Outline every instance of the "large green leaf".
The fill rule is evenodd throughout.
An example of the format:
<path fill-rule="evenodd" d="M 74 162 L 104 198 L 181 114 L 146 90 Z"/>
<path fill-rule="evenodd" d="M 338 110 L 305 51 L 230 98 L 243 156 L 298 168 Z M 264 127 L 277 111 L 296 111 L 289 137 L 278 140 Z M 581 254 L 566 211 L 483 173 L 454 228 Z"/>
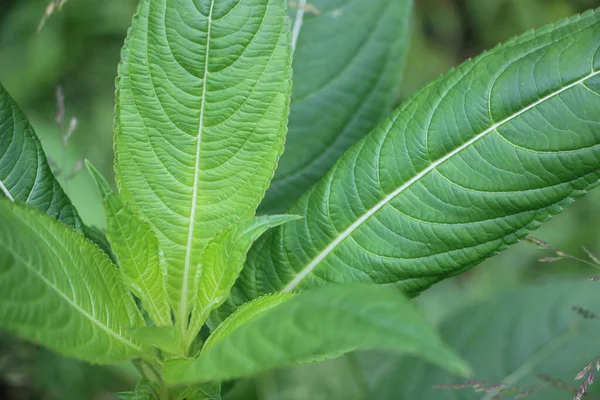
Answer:
<path fill-rule="evenodd" d="M 322 359 L 361 348 L 373 348 L 415 354 L 455 372 L 466 374 L 468 368 L 451 350 L 441 343 L 438 336 L 397 288 L 371 285 L 338 285 L 314 290 L 296 295 L 268 311 L 207 344 L 197 359 L 166 361 L 163 372 L 167 382 L 174 383 L 231 379 L 255 374 L 278 367 L 310 362 Z"/>
<path fill-rule="evenodd" d="M 161 259 L 158 241 L 148 224 L 138 215 L 122 204 L 121 200 L 112 190 L 104 178 L 91 164 L 87 163 L 88 170 L 96 182 L 103 202 L 107 223 L 107 236 L 110 242 L 112 250 L 119 264 L 119 269 L 127 286 L 142 302 L 144 308 L 156 326 L 172 326 L 171 312 L 166 289 L 166 273 Z"/>
<path fill-rule="evenodd" d="M 76 210 L 56 179 L 52 172 L 41 144 L 28 121 L 23 113 L 4 87 L 0 83 L 0 197 L 5 197 L 11 200 L 28 204 L 56 218 L 62 222 L 79 230 L 83 230 L 83 224 Z"/>
<path fill-rule="evenodd" d="M 583 281 L 547 285 L 519 290 L 467 308 L 448 319 L 441 325 L 441 333 L 446 342 L 470 362 L 475 372 L 473 378 L 490 386 L 504 384 L 496 389 L 518 388 L 513 395 L 500 398 L 513 399 L 518 392 L 535 391 L 526 399 L 537 400 L 561 400 L 573 398 L 574 393 L 569 394 L 564 387 L 552 388 L 549 380 L 540 378 L 546 376 L 563 383 L 568 387 L 578 388 L 581 383 L 575 380 L 575 376 L 589 363 L 600 355 L 600 347 L 597 340 L 600 324 L 599 319 L 585 319 L 571 308 L 581 307 L 596 311 L 600 296 L 597 284 Z M 433 385 L 462 383 L 459 379 L 412 358 L 375 354 L 361 356 L 366 380 L 371 388 L 368 399 L 389 400 L 408 399 L 471 400 L 491 399 L 499 391 L 477 392 L 470 388 L 460 389 L 435 389 Z M 595 383 L 589 390 L 600 394 L 600 388 Z"/>
<path fill-rule="evenodd" d="M 352 0 L 312 0 L 297 2 L 292 12 L 294 51 L 294 80 L 288 136 L 285 151 L 274 179 L 261 206 L 261 212 L 284 211 L 313 184 L 323 177 L 343 152 L 350 146 L 366 135 L 390 112 L 398 91 L 408 40 L 408 27 L 411 5 L 411 0 L 370 0 L 366 6 L 364 2 Z"/>
<path fill-rule="evenodd" d="M 268 232 L 253 247 L 234 293 L 237 304 L 266 292 L 290 292 L 328 283 L 367 282 L 396 285 L 412 295 L 439 281 L 466 270 L 515 242 L 598 184 L 600 167 L 600 12 L 589 12 L 524 35 L 469 61 L 419 92 L 377 129 L 347 152 L 325 178 L 302 197 L 289 212 L 306 217 Z"/>
<path fill-rule="evenodd" d="M 130 338 L 126 331 L 128 327 L 142 326 L 144 322 L 131 295 L 122 283 L 115 266 L 101 250 L 78 233 L 37 210 L 1 199 L 0 204 L 0 326 L 24 339 L 41 344 L 62 354 L 95 363 L 123 362 L 140 354 L 143 350 L 141 346 Z"/>
<path fill-rule="evenodd" d="M 213 239 L 206 247 L 201 257 L 195 282 L 193 306 L 187 345 L 191 344 L 212 311 L 224 303 L 230 295 L 230 291 L 242 270 L 247 253 L 254 241 L 268 229 L 299 218 L 295 216 L 280 215 L 282 216 L 265 216 L 248 219 L 232 225 Z"/>
<path fill-rule="evenodd" d="M 265 192 L 282 149 L 289 105 L 291 62 L 285 0 L 172 0 L 142 0 L 123 52 L 117 85 L 116 167 L 118 184 L 125 203 L 137 208 L 154 229 L 168 262 L 168 289 L 176 317 L 185 330 L 191 306 L 193 282 L 201 252 L 210 239 L 233 222 L 252 216 Z"/>

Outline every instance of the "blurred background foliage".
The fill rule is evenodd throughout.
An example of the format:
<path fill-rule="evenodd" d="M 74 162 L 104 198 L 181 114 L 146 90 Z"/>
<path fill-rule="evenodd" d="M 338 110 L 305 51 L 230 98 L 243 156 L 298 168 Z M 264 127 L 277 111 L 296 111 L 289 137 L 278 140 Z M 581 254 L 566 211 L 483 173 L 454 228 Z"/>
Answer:
<path fill-rule="evenodd" d="M 70 0 L 52 14 L 38 33 L 38 27 L 50 0 L 0 0 L 0 79 L 26 112 L 60 174 L 63 184 L 87 223 L 103 227 L 103 217 L 99 198 L 87 172 L 78 170 L 82 159 L 88 158 L 107 176 L 113 176 L 112 132 L 114 101 L 114 81 L 121 47 L 136 6 L 136 0 Z M 410 52 L 398 103 L 455 65 L 520 33 L 600 5 L 600 0 L 415 0 Z M 56 356 L 3 335 L 0 339 L 0 399 L 111 399 L 110 394 L 132 385 L 134 377 L 129 369 L 92 367 Z M 595 274 L 591 267 L 568 260 L 549 264 L 536 261 L 541 257 L 551 256 L 529 244 L 521 243 L 468 273 L 441 283 L 419 297 L 417 303 L 432 322 L 438 324 L 454 312 L 495 295 L 527 285 L 555 280 L 580 280 L 582 285 L 598 284 L 584 279 Z M 365 384 L 356 380 L 345 361 L 339 368 L 333 360 L 328 364 L 280 374 L 277 383 L 271 375 L 258 380 L 264 399 L 270 399 L 273 392 L 263 388 L 276 383 L 287 389 L 273 397 L 282 400 L 354 398 L 355 386 Z M 568 252 L 583 255 L 581 244 L 600 254 L 600 214 L 598 210 L 599 190 L 591 194 L 543 227 L 535 235 Z M 65 123 L 56 123 L 58 86 L 64 93 Z M 77 119 L 77 127 L 65 147 L 63 138 L 72 117 Z M 313 382 L 311 390 L 297 383 L 309 376 Z M 353 384 L 342 384 L 346 377 Z"/>

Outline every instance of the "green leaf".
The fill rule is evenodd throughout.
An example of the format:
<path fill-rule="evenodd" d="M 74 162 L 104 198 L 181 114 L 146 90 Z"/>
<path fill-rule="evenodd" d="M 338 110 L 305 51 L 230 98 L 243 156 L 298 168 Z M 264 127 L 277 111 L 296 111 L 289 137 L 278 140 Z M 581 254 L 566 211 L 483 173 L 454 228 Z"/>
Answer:
<path fill-rule="evenodd" d="M 251 250 L 237 288 L 236 305 L 266 292 L 289 292 L 329 283 L 365 282 L 394 285 L 413 295 L 439 281 L 467 270 L 514 243 L 597 185 L 600 173 L 600 12 L 589 12 L 524 35 L 469 61 L 420 91 L 366 138 L 350 149 L 323 180 L 309 191 L 290 209 L 290 213 L 304 216 L 304 220 L 292 222 L 264 235 Z"/>
<path fill-rule="evenodd" d="M 291 86 L 291 61 L 285 0 L 198 1 L 180 0 L 142 0 L 123 52 L 117 85 L 116 161 L 117 179 L 123 202 L 139 210 L 155 231 L 168 264 L 168 288 L 170 300 L 182 330 L 187 328 L 198 259 L 209 240 L 232 223 L 252 216 L 267 188 L 283 146 Z"/>
<path fill-rule="evenodd" d="M 112 190 L 104 178 L 88 161 L 87 166 L 99 189 L 103 203 L 107 221 L 107 235 L 116 258 L 117 258 L 124 281 L 129 289 L 141 300 L 144 308 L 156 326 L 172 326 L 171 313 L 166 288 L 166 273 L 162 265 L 158 240 L 148 224 L 137 214 L 123 204 L 120 199 Z"/>
<path fill-rule="evenodd" d="M 166 382 L 173 383 L 218 380 L 224 380 L 254 375 L 263 371 L 279 367 L 310 362 L 357 349 L 367 349 L 374 348 L 416 354 L 458 373 L 465 374 L 470 370 L 450 349 L 443 345 L 434 331 L 415 310 L 409 301 L 395 288 L 370 285 L 344 285 L 321 288 L 299 294 L 233 330 L 212 343 L 208 343 L 196 360 L 185 359 L 166 361 L 163 372 Z"/>
<path fill-rule="evenodd" d="M 174 400 L 221 400 L 221 387 L 219 383 L 209 383 L 207 384 L 181 389 L 175 391 Z"/>
<path fill-rule="evenodd" d="M 354 361 L 358 357 L 354 352 L 335 359 L 320 363 L 303 365 L 279 370 L 264 374 L 255 383 L 262 400 L 301 400 L 305 399 L 358 400 L 372 399 L 366 396 L 365 380 L 359 363 Z M 406 400 L 402 397 L 397 400 Z M 371 398 L 379 400 L 376 396 Z"/>
<path fill-rule="evenodd" d="M 30 124 L 23 113 L 4 87 L 0 83 L 0 197 L 5 197 L 13 201 L 28 204 L 72 227 L 82 231 L 83 224 L 76 210 L 58 182 L 52 172 L 41 144 Z"/>
<path fill-rule="evenodd" d="M 207 246 L 201 257 L 194 285 L 194 292 L 196 296 L 193 301 L 193 307 L 187 345 L 189 346 L 212 311 L 224 303 L 230 295 L 230 291 L 242 270 L 247 253 L 254 241 L 267 230 L 287 222 L 298 219 L 297 216 L 280 215 L 282 216 L 266 216 L 245 220 L 237 224 L 232 225 L 213 239 Z"/>
<path fill-rule="evenodd" d="M 583 281 L 556 283 L 524 289 L 498 296 L 491 300 L 470 306 L 450 317 L 441 325 L 442 336 L 449 345 L 469 361 L 475 372 L 473 378 L 488 386 L 503 384 L 502 388 L 519 388 L 512 398 L 519 392 L 535 389 L 534 393 L 528 396 L 527 400 L 561 400 L 572 398 L 574 393 L 569 394 L 569 387 L 578 387 L 582 383 L 574 379 L 587 363 L 593 362 L 600 353 L 597 337 L 600 326 L 600 319 L 585 319 L 572 310 L 573 306 L 597 310 L 596 306 L 600 301 L 600 292 L 596 283 Z M 434 389 L 433 385 L 462 383 L 458 379 L 410 357 L 391 357 L 387 355 L 371 354 L 362 356 L 363 370 L 372 390 L 366 398 L 382 400 L 410 399 L 414 398 L 448 400 L 491 400 L 498 390 L 492 390 L 486 393 L 474 393 L 473 389 Z M 563 387 L 553 387 L 545 376 L 563 383 Z M 595 383 L 589 390 L 598 394 L 600 388 Z"/>
<path fill-rule="evenodd" d="M 109 242 L 104 231 L 94 226 L 89 226 L 85 225 L 84 228 L 84 232 L 86 237 L 95 244 L 108 255 L 113 263 L 117 262 L 113 253 Z"/>
<path fill-rule="evenodd" d="M 144 327 L 131 328 L 128 331 L 132 338 L 150 347 L 154 347 L 171 355 L 180 355 L 183 347 L 179 330 L 175 326 L 165 327 L 146 326 Z"/>
<path fill-rule="evenodd" d="M 345 150 L 368 133 L 386 116 L 391 112 L 400 84 L 409 34 L 408 29 L 411 6 L 411 0 L 371 0 L 366 4 L 360 1 L 348 0 L 310 0 L 296 2 L 296 8 L 292 11 L 294 51 L 294 83 L 286 148 L 273 181 L 260 208 L 265 213 L 283 212 L 311 186 L 323 177 Z M 308 6 L 304 12 L 303 4 Z"/>
<path fill-rule="evenodd" d="M 127 334 L 126 328 L 144 325 L 143 319 L 131 295 L 121 282 L 117 269 L 104 253 L 82 235 L 37 210 L 2 199 L 0 203 L 0 327 L 22 338 L 45 346 L 61 354 L 95 363 L 111 363 L 122 362 L 140 355 L 145 350 Z"/>
<path fill-rule="evenodd" d="M 243 305 L 230 316 L 218 325 L 204 344 L 203 351 L 211 347 L 216 342 L 221 340 L 242 326 L 258 318 L 268 311 L 275 307 L 292 298 L 294 294 L 274 294 L 260 297 Z"/>

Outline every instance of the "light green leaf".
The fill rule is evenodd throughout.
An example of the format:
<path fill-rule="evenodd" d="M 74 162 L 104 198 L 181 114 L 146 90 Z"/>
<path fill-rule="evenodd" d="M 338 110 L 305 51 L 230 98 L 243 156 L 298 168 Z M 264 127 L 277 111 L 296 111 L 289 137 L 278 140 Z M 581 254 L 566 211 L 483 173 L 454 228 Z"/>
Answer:
<path fill-rule="evenodd" d="M 265 213 L 283 212 L 310 187 L 326 174 L 340 156 L 350 146 L 370 132 L 381 120 L 391 112 L 399 88 L 408 40 L 408 29 L 411 6 L 411 0 L 371 0 L 367 3 L 353 0 L 300 0 L 292 7 L 293 39 L 295 45 L 293 66 L 294 72 L 290 119 L 286 147 L 273 181 L 260 208 Z"/>
<path fill-rule="evenodd" d="M 116 260 L 111 248 L 110 244 L 106 236 L 105 232 L 98 228 L 94 226 L 85 226 L 84 228 L 85 236 L 107 254 L 114 263 L 116 263 Z"/>
<path fill-rule="evenodd" d="M 526 399 L 537 400 L 561 400 L 573 398 L 575 393 L 569 393 L 568 387 L 578 387 L 582 383 L 574 379 L 587 363 L 593 362 L 600 353 L 600 346 L 597 339 L 600 323 L 599 319 L 585 319 L 571 308 L 578 307 L 595 311 L 600 300 L 598 285 L 593 282 L 580 281 L 549 284 L 537 287 L 521 289 L 469 307 L 448 318 L 441 326 L 441 333 L 446 342 L 469 361 L 475 372 L 473 378 L 489 386 L 503 384 L 500 388 L 519 388 L 509 399 L 514 398 L 517 393 L 535 389 Z M 491 400 L 498 390 L 474 393 L 474 389 L 434 389 L 433 385 L 461 383 L 460 380 L 410 357 L 393 357 L 376 353 L 361 356 L 365 376 L 372 390 L 366 398 L 382 400 L 410 399 L 414 398 L 448 400 Z M 548 380 L 544 381 L 542 375 L 563 383 L 563 387 L 553 388 Z M 600 394 L 600 388 L 595 384 L 590 387 L 591 392 Z"/>
<path fill-rule="evenodd" d="M 146 327 L 131 328 L 128 331 L 132 338 L 150 347 L 154 347 L 162 351 L 172 355 L 178 355 L 182 352 L 183 346 L 179 330 L 174 326 L 166 327 L 144 326 Z"/>
<path fill-rule="evenodd" d="M 158 240 L 148 224 L 137 214 L 123 204 L 120 199 L 112 190 L 102 175 L 88 162 L 87 167 L 98 186 L 103 203 L 107 221 L 107 236 L 119 265 L 122 276 L 128 288 L 142 301 L 142 305 L 156 326 L 172 326 L 171 313 L 166 288 L 166 272 L 161 264 L 161 260 Z"/>
<path fill-rule="evenodd" d="M 13 201 L 28 204 L 72 227 L 83 231 L 83 224 L 75 208 L 52 173 L 41 144 L 24 114 L 3 86 L 0 83 L 0 197 L 5 197 Z"/>
<path fill-rule="evenodd" d="M 329 283 L 365 282 L 395 285 L 410 294 L 415 294 L 443 279 L 463 272 L 514 243 L 597 185 L 600 173 L 600 12 L 590 12 L 528 33 L 467 62 L 419 92 L 373 132 L 345 154 L 325 178 L 302 197 L 289 211 L 306 218 L 282 226 L 260 238 L 248 255 L 248 260 L 238 283 L 236 305 L 265 292 L 289 292 Z"/>
<path fill-rule="evenodd" d="M 116 163 L 117 179 L 124 203 L 136 208 L 153 227 L 168 262 L 168 288 L 170 300 L 182 330 L 186 329 L 193 296 L 193 282 L 201 252 L 211 238 L 234 222 L 252 216 L 267 188 L 283 146 L 291 86 L 291 60 L 285 0 L 198 1 L 180 0 L 142 0 L 123 52 L 117 85 Z"/>
<path fill-rule="evenodd" d="M 0 327 L 22 338 L 45 346 L 61 354 L 95 363 L 111 363 L 122 362 L 140 355 L 145 350 L 127 334 L 126 328 L 144 325 L 143 319 L 131 295 L 121 282 L 117 269 L 103 252 L 77 232 L 34 209 L 2 199 L 0 203 Z"/>
<path fill-rule="evenodd" d="M 221 385 L 218 383 L 207 383 L 207 384 L 176 390 L 174 397 L 175 400 L 221 400 Z"/>
<path fill-rule="evenodd" d="M 282 303 L 292 298 L 294 294 L 274 294 L 263 296 L 244 304 L 230 316 L 217 326 L 204 344 L 203 351 L 209 348 L 215 343 L 230 335 L 234 331 L 238 329 L 242 326 L 258 318 L 268 311 Z"/>
<path fill-rule="evenodd" d="M 196 360 L 185 359 L 166 361 L 163 372 L 168 383 L 180 383 L 200 381 L 223 380 L 253 375 L 269 369 L 290 365 L 305 363 L 357 349 L 383 349 L 391 351 L 416 354 L 455 372 L 465 374 L 470 370 L 450 349 L 443 345 L 434 331 L 415 310 L 409 301 L 396 288 L 364 285 L 341 285 L 317 289 L 299 294 L 240 326 L 218 340 L 207 344 Z"/>
<path fill-rule="evenodd" d="M 234 284 L 242 270 L 247 253 L 254 241 L 267 230 L 298 218 L 294 216 L 280 215 L 282 216 L 266 216 L 245 220 L 237 224 L 232 225 L 213 239 L 207 246 L 201 257 L 194 285 L 194 292 L 196 296 L 193 301 L 192 315 L 187 345 L 191 343 L 211 312 L 226 301 Z"/>
<path fill-rule="evenodd" d="M 151 384 L 147 379 L 143 379 L 138 382 L 136 386 L 135 391 L 129 392 L 124 392 L 115 394 L 115 397 L 119 400 L 158 400 L 155 394 Z"/>

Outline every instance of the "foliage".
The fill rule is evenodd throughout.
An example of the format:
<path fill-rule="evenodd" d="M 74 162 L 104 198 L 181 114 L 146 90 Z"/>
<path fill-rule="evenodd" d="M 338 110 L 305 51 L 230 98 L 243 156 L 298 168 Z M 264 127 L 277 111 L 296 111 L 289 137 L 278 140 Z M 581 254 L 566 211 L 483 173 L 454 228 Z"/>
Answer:
<path fill-rule="evenodd" d="M 359 349 L 407 353 L 459 375 L 468 375 L 469 368 L 401 292 L 413 297 L 435 283 L 468 270 L 511 245 L 596 186 L 600 180 L 598 12 L 591 11 L 519 36 L 469 61 L 431 83 L 380 122 L 396 95 L 405 48 L 411 1 L 378 0 L 367 6 L 349 1 L 290 3 L 289 19 L 285 0 L 198 1 L 141 0 L 122 52 L 116 95 L 115 154 L 118 193 L 89 162 L 87 166 L 97 185 L 106 215 L 105 233 L 85 225 L 53 173 L 34 130 L 5 88 L 0 88 L 0 324 L 7 331 L 62 354 L 93 363 L 132 362 L 142 377 L 135 390 L 117 396 L 131 399 L 281 398 L 251 381 L 228 382 L 272 373 L 272 369 L 333 359 L 350 361 L 343 373 L 359 379 L 353 395 L 379 399 L 397 391 L 386 370 L 375 372 L 370 356 L 342 355 Z M 549 306 L 575 290 L 564 285 L 524 292 L 512 303 L 502 300 L 500 309 L 467 310 L 443 324 L 443 336 L 479 370 L 484 352 L 467 353 L 456 340 L 479 316 L 509 315 L 483 337 L 482 348 L 493 333 L 505 341 L 513 337 L 502 332 L 517 315 L 519 328 L 537 332 L 517 351 L 501 377 L 491 374 L 468 384 L 450 383 L 485 390 L 489 399 L 511 389 L 522 398 L 533 389 L 520 383 L 558 342 L 564 352 L 563 330 L 571 341 L 571 322 L 560 313 L 547 331 L 536 331 L 555 308 L 537 310 L 543 292 Z M 434 366 L 401 359 L 390 371 L 407 377 Z M 418 390 L 441 371 L 410 379 Z M 287 215 L 255 216 L 264 196 L 261 213 L 287 209 Z M 276 174 L 287 133 L 289 114 L 290 142 Z M 596 316 L 577 303 L 580 316 Z M 491 357 L 506 356 L 506 345 Z"/>

